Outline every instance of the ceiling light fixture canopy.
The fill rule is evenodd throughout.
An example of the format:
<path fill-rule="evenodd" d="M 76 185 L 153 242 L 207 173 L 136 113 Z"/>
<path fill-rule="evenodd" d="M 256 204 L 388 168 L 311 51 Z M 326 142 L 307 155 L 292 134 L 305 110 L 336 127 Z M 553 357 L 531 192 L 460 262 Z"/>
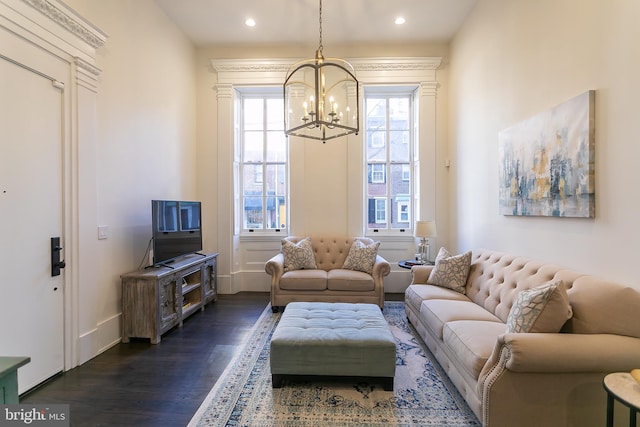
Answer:
<path fill-rule="evenodd" d="M 319 0 L 319 46 L 316 52 L 315 58 L 301 61 L 291 66 L 287 73 L 283 87 L 284 93 L 284 117 L 285 134 L 324 141 L 331 139 L 359 132 L 359 84 L 353 66 L 345 60 L 333 58 L 325 58 L 323 54 L 322 33 L 322 0 Z"/>

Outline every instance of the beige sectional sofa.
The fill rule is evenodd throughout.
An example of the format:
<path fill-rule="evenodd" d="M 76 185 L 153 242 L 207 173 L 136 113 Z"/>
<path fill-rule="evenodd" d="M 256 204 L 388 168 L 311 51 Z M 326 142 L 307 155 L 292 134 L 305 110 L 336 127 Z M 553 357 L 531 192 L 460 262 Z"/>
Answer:
<path fill-rule="evenodd" d="M 290 302 L 335 302 L 368 303 L 376 304 L 382 308 L 384 304 L 384 287 L 383 278 L 390 273 L 390 265 L 384 258 L 377 254 L 377 244 L 371 239 L 363 237 L 314 236 L 306 237 L 291 236 L 283 239 L 283 249 L 286 242 L 299 245 L 303 239 L 310 239 L 313 260 L 304 268 L 292 268 L 285 265 L 284 249 L 265 263 L 265 270 L 271 277 L 271 304 L 274 311 Z M 366 265 L 363 269 L 358 262 L 345 263 L 355 241 L 359 241 L 363 252 L 373 253 L 369 273 Z M 360 260 L 352 257 L 351 260 Z"/>
<path fill-rule="evenodd" d="M 606 396 L 601 382 L 607 373 L 625 371 L 640 367 L 640 294 L 638 289 L 519 256 L 482 249 L 472 253 L 471 264 L 464 289 L 460 292 L 441 286 L 427 285 L 433 266 L 412 267 L 412 282 L 405 295 L 407 317 L 450 378 L 485 427 L 600 426 L 605 424 Z M 536 288 L 545 283 L 559 280 L 563 283 L 570 306 L 569 318 L 559 332 L 507 332 L 507 324 L 514 316 L 511 310 L 523 290 Z M 627 411 L 617 414 L 616 421 L 628 421 Z"/>

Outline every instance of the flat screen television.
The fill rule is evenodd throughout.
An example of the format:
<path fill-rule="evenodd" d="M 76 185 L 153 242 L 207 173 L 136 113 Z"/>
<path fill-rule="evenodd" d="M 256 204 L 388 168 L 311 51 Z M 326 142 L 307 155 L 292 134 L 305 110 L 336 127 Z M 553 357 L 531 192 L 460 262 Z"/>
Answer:
<path fill-rule="evenodd" d="M 186 201 L 152 200 L 153 258 L 154 265 L 168 263 L 179 257 L 197 252 L 202 250 L 201 209 L 201 203 L 196 201 Z"/>

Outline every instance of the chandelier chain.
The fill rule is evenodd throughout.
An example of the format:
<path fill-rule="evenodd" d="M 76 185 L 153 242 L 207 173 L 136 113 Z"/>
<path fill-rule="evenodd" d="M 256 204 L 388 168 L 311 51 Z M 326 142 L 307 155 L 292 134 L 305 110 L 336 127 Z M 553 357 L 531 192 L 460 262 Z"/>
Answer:
<path fill-rule="evenodd" d="M 319 0 L 319 45 L 318 50 L 322 55 L 323 51 L 322 34 L 322 0 Z"/>

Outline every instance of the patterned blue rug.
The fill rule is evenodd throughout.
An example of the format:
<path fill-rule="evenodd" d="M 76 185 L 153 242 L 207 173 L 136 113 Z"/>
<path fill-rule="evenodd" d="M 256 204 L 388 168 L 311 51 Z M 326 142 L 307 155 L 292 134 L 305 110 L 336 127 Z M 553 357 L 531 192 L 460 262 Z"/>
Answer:
<path fill-rule="evenodd" d="M 393 391 L 384 391 L 380 384 L 351 381 L 332 381 L 296 382 L 286 383 L 281 389 L 272 389 L 269 359 L 269 344 L 271 336 L 280 318 L 280 313 L 272 314 L 270 305 L 266 307 L 249 336 L 245 345 L 233 358 L 190 422 L 188 426 L 291 426 L 447 426 L 468 427 L 481 425 L 435 360 L 407 322 L 403 302 L 385 302 L 384 315 L 397 341 L 396 372 Z"/>

